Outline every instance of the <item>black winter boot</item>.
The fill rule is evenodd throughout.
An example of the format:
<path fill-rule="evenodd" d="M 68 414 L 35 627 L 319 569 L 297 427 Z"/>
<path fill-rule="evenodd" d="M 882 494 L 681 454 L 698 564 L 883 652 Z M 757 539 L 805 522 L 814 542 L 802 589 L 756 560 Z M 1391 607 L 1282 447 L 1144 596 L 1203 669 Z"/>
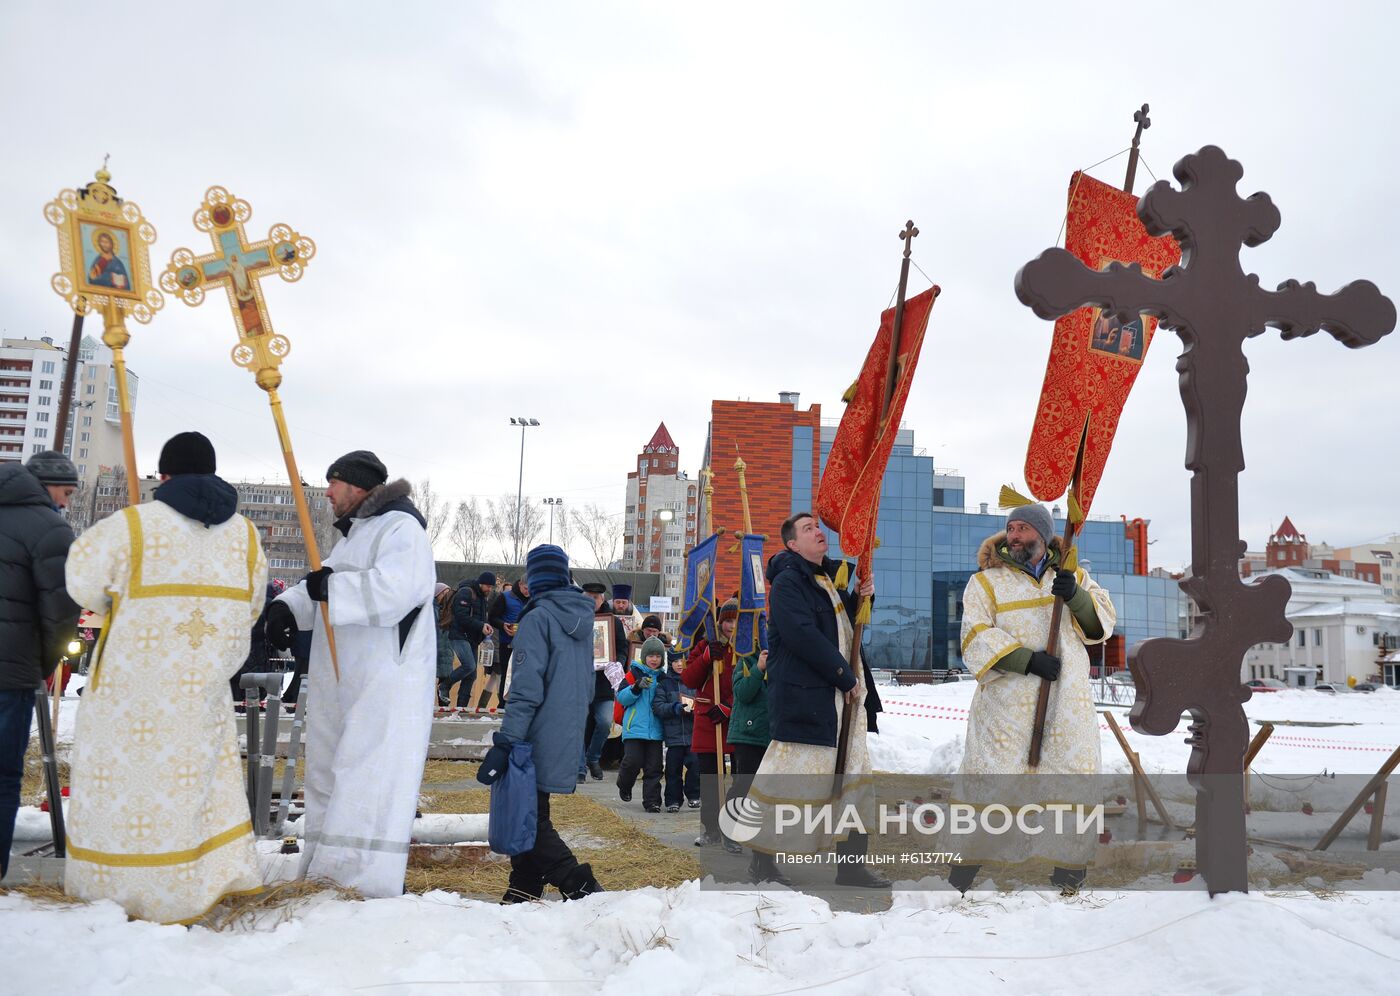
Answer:
<path fill-rule="evenodd" d="M 1087 875 L 1087 869 L 1071 869 L 1057 866 L 1053 869 L 1049 884 L 1059 888 L 1062 896 L 1067 897 L 1076 896 L 1083 886 Z"/>
<path fill-rule="evenodd" d="M 759 852 L 753 852 L 748 869 L 749 880 L 755 884 L 767 883 L 791 887 L 794 883 L 780 872 L 773 856 Z"/>
<path fill-rule="evenodd" d="M 953 864 L 950 869 L 947 880 L 950 885 L 964 895 L 969 891 L 980 869 L 981 865 L 969 864 Z"/>
<path fill-rule="evenodd" d="M 501 900 L 502 904 L 512 904 L 540 900 L 546 884 L 543 879 L 533 876 L 519 875 L 512 871 L 507 889 Z"/>
<path fill-rule="evenodd" d="M 594 879 L 590 864 L 580 864 L 568 873 L 559 885 L 559 889 L 565 900 L 576 900 L 595 893 L 600 893 L 606 890 Z"/>

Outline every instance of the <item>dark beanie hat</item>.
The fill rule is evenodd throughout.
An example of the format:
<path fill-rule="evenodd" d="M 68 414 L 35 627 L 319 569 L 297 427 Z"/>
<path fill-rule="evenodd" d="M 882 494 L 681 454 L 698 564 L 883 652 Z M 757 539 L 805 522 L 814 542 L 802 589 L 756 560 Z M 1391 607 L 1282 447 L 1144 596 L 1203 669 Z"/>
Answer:
<path fill-rule="evenodd" d="M 58 451 L 46 450 L 35 454 L 24 464 L 37 479 L 44 485 L 77 487 L 79 483 L 76 466 Z"/>
<path fill-rule="evenodd" d="M 641 629 L 653 628 L 659 630 L 663 628 L 660 618 L 654 614 L 649 614 L 642 619 Z"/>
<path fill-rule="evenodd" d="M 594 594 L 607 594 L 608 590 L 607 586 L 600 582 L 593 581 L 584 583 L 581 587 L 585 593 Z"/>
<path fill-rule="evenodd" d="M 567 587 L 571 583 L 567 553 L 557 545 L 543 544 L 532 549 L 527 553 L 526 564 L 526 580 L 532 597 Z"/>
<path fill-rule="evenodd" d="M 346 454 L 332 463 L 326 474 L 327 480 L 339 480 L 367 491 L 385 483 L 387 479 L 387 469 L 373 452 L 366 450 L 357 450 Z"/>
<path fill-rule="evenodd" d="M 216 459 L 214 447 L 207 437 L 197 431 L 186 431 L 172 436 L 163 446 L 158 463 L 158 471 L 161 475 L 174 476 L 185 474 L 214 474 L 216 470 Z"/>
<path fill-rule="evenodd" d="M 490 571 L 483 571 L 478 577 L 475 582 L 476 585 L 488 585 L 494 587 L 496 583 L 496 575 Z"/>

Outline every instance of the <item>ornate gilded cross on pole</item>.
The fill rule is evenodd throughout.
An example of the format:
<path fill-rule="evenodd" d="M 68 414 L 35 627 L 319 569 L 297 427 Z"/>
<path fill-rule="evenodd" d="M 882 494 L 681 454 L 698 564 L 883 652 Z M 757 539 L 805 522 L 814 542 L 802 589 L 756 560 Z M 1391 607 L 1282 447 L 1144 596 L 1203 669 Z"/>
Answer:
<path fill-rule="evenodd" d="M 246 239 L 243 225 L 251 216 L 251 206 L 218 185 L 207 189 L 204 201 L 194 215 L 195 228 L 210 234 L 215 250 L 200 257 L 183 247 L 176 250 L 160 279 L 161 287 L 193 307 L 203 302 L 206 288 L 222 286 L 227 290 L 239 339 L 230 356 L 236 364 L 254 373 L 257 385 L 266 392 L 287 468 L 311 571 L 322 566 L 310 513 L 278 392 L 282 379 L 280 364 L 290 352 L 290 341 L 272 328 L 259 280 L 274 271 L 287 283 L 299 280 L 316 251 L 315 242 L 284 224 L 273 225 L 266 240 L 250 243 Z M 325 626 L 333 669 L 339 679 L 334 637 L 326 603 L 321 603 L 322 620 Z"/>
<path fill-rule="evenodd" d="M 1186 467 L 1191 471 L 1192 575 L 1180 585 L 1201 608 L 1201 622 L 1189 639 L 1151 639 L 1139 645 L 1129 660 L 1137 695 L 1129 717 L 1135 730 L 1151 735 L 1172 734 L 1185 711 L 1192 716 L 1188 778 L 1197 791 L 1196 861 L 1211 893 L 1248 890 L 1243 774 L 1249 727 L 1242 706 L 1252 693 L 1240 680 L 1242 655 L 1255 643 L 1288 641 L 1293 630 L 1284 613 L 1291 586 L 1276 575 L 1247 586 L 1239 577 L 1238 562 L 1246 547 L 1239 534 L 1238 476 L 1245 467 L 1239 427 L 1249 372 L 1243 342 L 1271 325 L 1289 339 L 1325 331 L 1349 348 L 1367 346 L 1394 329 L 1396 306 L 1369 281 L 1354 281 L 1330 296 L 1319 294 L 1314 285 L 1287 281 L 1271 293 L 1240 266 L 1239 249 L 1267 242 L 1280 225 L 1280 214 L 1266 193 L 1241 198 L 1236 191 L 1243 167 L 1210 145 L 1174 165 L 1181 191 L 1158 181 L 1140 201 L 1137 213 L 1151 236 L 1173 234 L 1183 248 L 1183 265 L 1168 269 L 1159 281 L 1143 275 L 1139 267 L 1113 264 L 1105 271 L 1092 272 L 1065 250 L 1050 249 L 1022 269 L 1015 281 L 1017 296 L 1041 318 L 1053 319 L 1084 305 L 1097 305 L 1126 322 L 1143 313 L 1157 316 L 1186 344 L 1177 366 L 1188 426 Z"/>
<path fill-rule="evenodd" d="M 67 427 L 83 316 L 90 311 L 102 311 L 104 322 L 103 342 L 111 349 L 118 397 L 129 504 L 139 503 L 139 485 L 134 448 L 133 419 L 124 350 L 131 339 L 124 320 L 129 315 L 144 324 L 164 305 L 164 297 L 152 284 L 148 247 L 155 242 L 156 232 L 135 203 L 121 199 L 111 184 L 104 156 L 104 167 L 95 173 L 95 181 L 78 190 L 65 189 L 44 208 L 45 218 L 57 229 L 61 270 L 51 278 L 51 287 L 67 300 L 75 315 L 54 447 L 61 452 Z"/>

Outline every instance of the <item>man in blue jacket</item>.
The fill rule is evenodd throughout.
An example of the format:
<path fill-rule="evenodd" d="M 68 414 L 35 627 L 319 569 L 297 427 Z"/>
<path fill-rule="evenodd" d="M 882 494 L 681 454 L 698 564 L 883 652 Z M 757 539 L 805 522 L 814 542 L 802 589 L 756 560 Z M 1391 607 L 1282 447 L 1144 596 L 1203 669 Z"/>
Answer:
<path fill-rule="evenodd" d="M 537 783 L 537 824 L 534 848 L 511 858 L 512 871 L 503 903 L 540 899 L 546 884 L 553 884 L 567 900 L 603 891 L 588 864 L 579 864 L 550 821 L 550 794 L 575 791 L 578 755 L 588 704 L 593 694 L 592 635 L 594 613 L 592 600 L 570 582 L 568 555 L 557 545 L 541 545 L 528 552 L 526 566 L 529 600 L 517 620 L 512 658 L 513 680 L 503 722 L 477 774 L 478 781 L 488 785 L 498 780 L 507 768 L 511 745 L 522 741 L 531 743 Z"/>

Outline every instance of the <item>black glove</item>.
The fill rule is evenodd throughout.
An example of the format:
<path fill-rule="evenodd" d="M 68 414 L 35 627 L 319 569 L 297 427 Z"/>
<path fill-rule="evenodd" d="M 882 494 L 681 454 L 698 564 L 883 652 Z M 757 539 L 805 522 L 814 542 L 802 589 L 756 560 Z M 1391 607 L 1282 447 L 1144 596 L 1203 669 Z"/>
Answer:
<path fill-rule="evenodd" d="M 333 569 L 329 567 L 323 567 L 308 574 L 305 579 L 308 595 L 313 601 L 322 602 L 328 602 L 328 590 L 329 576 L 333 573 Z"/>
<path fill-rule="evenodd" d="M 277 650 L 284 651 L 290 648 L 297 627 L 293 612 L 285 602 L 275 600 L 268 606 L 265 624 L 265 638 L 268 644 Z"/>
<path fill-rule="evenodd" d="M 1066 602 L 1073 598 L 1079 592 L 1079 587 L 1075 581 L 1074 572 L 1063 570 L 1056 570 L 1051 586 L 1051 591 L 1054 596 Z"/>
<path fill-rule="evenodd" d="M 487 785 L 491 785 L 500 779 L 505 773 L 508 767 L 511 743 L 503 734 L 498 731 L 493 734 L 493 747 L 489 749 L 478 770 L 476 776 L 478 782 Z"/>
<path fill-rule="evenodd" d="M 1027 673 L 1053 682 L 1058 679 L 1062 666 L 1060 658 L 1043 651 L 1033 651 L 1027 670 Z"/>
<path fill-rule="evenodd" d="M 711 706 L 706 712 L 706 716 L 716 725 L 721 725 L 728 721 L 729 713 L 721 706 L 717 704 Z"/>

